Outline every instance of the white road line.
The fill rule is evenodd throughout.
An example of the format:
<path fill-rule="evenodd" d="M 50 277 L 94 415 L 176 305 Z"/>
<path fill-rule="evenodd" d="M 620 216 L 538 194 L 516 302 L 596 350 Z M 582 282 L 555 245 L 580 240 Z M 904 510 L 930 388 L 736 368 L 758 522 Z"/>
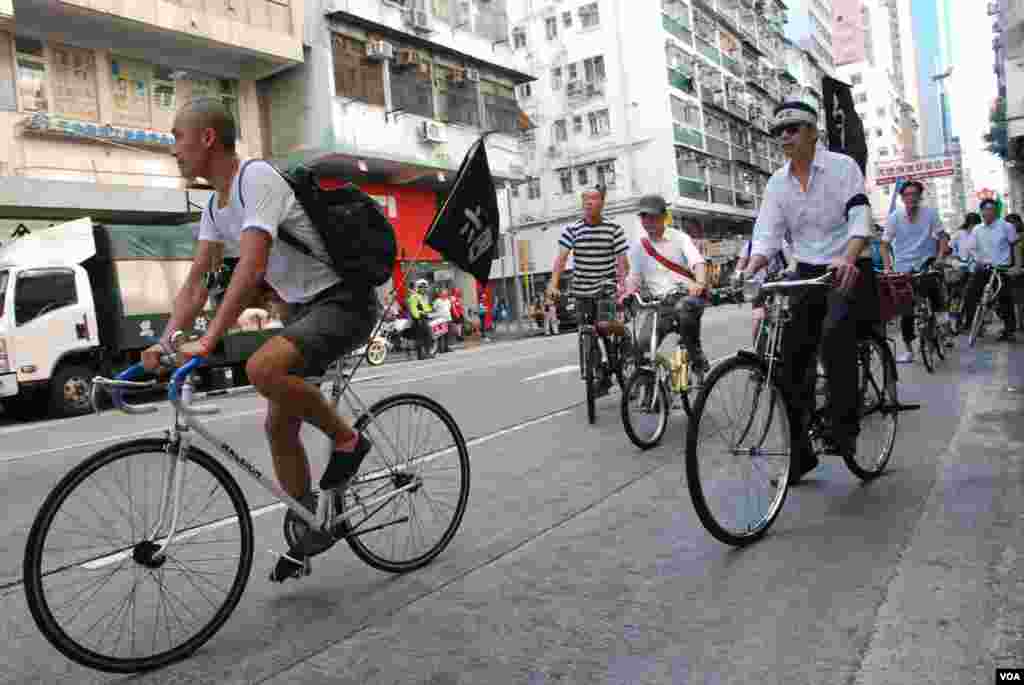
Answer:
<path fill-rule="evenodd" d="M 573 413 L 573 410 L 563 410 L 551 414 L 527 421 L 471 440 L 467 443 L 467 447 L 474 447 L 499 437 Z M 237 516 L 230 516 L 195 528 L 176 535 L 175 540 L 183 540 L 195 537 L 209 530 L 213 530 L 237 523 Z M 79 566 L 88 570 L 96 570 L 124 560 L 131 554 L 132 550 L 126 550 L 85 562 Z M 281 502 L 276 502 L 250 511 L 250 515 L 254 519 L 269 513 L 285 508 L 285 504 Z"/>
<path fill-rule="evenodd" d="M 563 374 L 579 369 L 579 364 L 573 364 L 551 369 L 551 370 L 522 379 L 521 383 L 525 383 L 531 381 L 551 376 Z"/>

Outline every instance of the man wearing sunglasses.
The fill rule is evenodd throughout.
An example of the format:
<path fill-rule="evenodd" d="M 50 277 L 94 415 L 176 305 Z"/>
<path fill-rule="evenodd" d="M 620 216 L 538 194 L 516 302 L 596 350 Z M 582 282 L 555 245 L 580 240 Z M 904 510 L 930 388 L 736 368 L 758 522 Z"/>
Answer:
<path fill-rule="evenodd" d="M 829 411 L 832 429 L 828 451 L 841 455 L 855 454 L 859 423 L 858 371 L 855 362 L 859 322 L 877 319 L 877 291 L 869 251 L 865 250 L 872 235 L 871 213 L 861 170 L 851 157 L 829 151 L 819 144 L 817 110 L 802 102 L 789 100 L 774 110 L 773 131 L 789 161 L 770 177 L 754 230 L 750 262 L 737 276 L 741 280 L 759 271 L 783 247 L 785 235 L 791 235 L 796 279 L 811 279 L 834 269 L 834 288 L 811 288 L 791 298 L 793 316 L 784 329 L 781 354 L 788 397 L 794 461 L 789 483 L 794 484 L 819 464 L 808 441 L 807 419 L 815 397 L 810 387 L 819 347 L 830 390 Z"/>

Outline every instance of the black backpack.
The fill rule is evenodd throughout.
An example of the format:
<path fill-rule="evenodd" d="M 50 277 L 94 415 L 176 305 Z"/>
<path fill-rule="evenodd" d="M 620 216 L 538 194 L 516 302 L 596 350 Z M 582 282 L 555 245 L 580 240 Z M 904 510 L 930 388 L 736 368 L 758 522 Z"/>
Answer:
<path fill-rule="evenodd" d="M 376 201 L 352 183 L 348 182 L 336 189 L 327 190 L 322 188 L 314 171 L 305 165 L 298 166 L 291 172 L 284 172 L 267 162 L 287 182 L 323 241 L 332 267 L 345 283 L 355 286 L 376 287 L 384 284 L 391 278 L 397 254 L 397 243 L 394 228 Z M 285 229 L 278 227 L 278 237 L 299 251 L 319 261 L 324 261 L 314 255 L 311 248 Z M 246 167 L 253 162 L 263 160 L 247 160 L 239 171 L 239 184 L 240 204 L 245 207 L 241 181 Z M 213 195 L 209 210 L 213 221 Z"/>

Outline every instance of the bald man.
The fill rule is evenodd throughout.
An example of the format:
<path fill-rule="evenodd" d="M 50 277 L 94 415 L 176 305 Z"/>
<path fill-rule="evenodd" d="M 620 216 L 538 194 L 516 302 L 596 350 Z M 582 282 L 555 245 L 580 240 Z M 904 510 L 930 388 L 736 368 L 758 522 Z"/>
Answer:
<path fill-rule="evenodd" d="M 248 360 L 245 371 L 256 390 L 268 400 L 266 429 L 277 477 L 290 505 L 299 503 L 316 512 L 308 459 L 299 435 L 303 421 L 313 424 L 333 441 L 334 451 L 320 482 L 321 489 L 340 495 L 373 445 L 368 438 L 355 432 L 348 421 L 338 416 L 317 387 L 308 384 L 303 377 L 322 375 L 333 361 L 367 341 L 380 308 L 372 288 L 343 283 L 332 267 L 322 239 L 286 181 L 265 161 L 242 164 L 236 152 L 236 126 L 232 116 L 217 99 L 201 98 L 186 104 L 177 114 L 172 132 L 175 137 L 174 154 L 183 178 L 205 178 L 217 191 L 202 216 L 192 267 L 175 300 L 172 315 L 159 344 L 146 351 L 142 357 L 147 368 L 156 369 L 161 353 L 171 353 L 170 341 L 174 331 L 190 328 L 209 296 L 203 277 L 224 245 L 237 251 L 239 259 L 216 315 L 201 340 L 186 344 L 178 351 L 182 360 L 209 356 L 265 282 L 287 306 L 288 317 L 279 333 L 265 342 Z M 301 574 L 310 557 L 334 544 L 330 536 L 304 529 L 300 541 L 280 559 L 272 579 L 278 581 Z M 281 227 L 313 250 L 310 257 L 277 237 Z M 289 511 L 297 524 L 306 525 Z"/>

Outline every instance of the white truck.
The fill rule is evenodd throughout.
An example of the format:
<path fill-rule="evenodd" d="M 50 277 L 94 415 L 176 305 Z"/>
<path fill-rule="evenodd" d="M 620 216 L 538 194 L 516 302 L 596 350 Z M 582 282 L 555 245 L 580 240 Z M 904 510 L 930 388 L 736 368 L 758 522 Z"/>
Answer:
<path fill-rule="evenodd" d="M 193 243 L 193 226 L 102 226 L 83 218 L 32 233 L 0 247 L 0 401 L 6 414 L 19 418 L 63 417 L 91 412 L 91 380 L 96 374 L 111 375 L 138 361 L 141 351 L 156 341 L 169 317 L 172 301 L 189 270 Z M 212 357 L 206 377 L 208 387 L 243 384 L 245 360 L 272 332 L 232 330 Z M 201 317 L 196 325 L 201 331 L 206 320 Z"/>

